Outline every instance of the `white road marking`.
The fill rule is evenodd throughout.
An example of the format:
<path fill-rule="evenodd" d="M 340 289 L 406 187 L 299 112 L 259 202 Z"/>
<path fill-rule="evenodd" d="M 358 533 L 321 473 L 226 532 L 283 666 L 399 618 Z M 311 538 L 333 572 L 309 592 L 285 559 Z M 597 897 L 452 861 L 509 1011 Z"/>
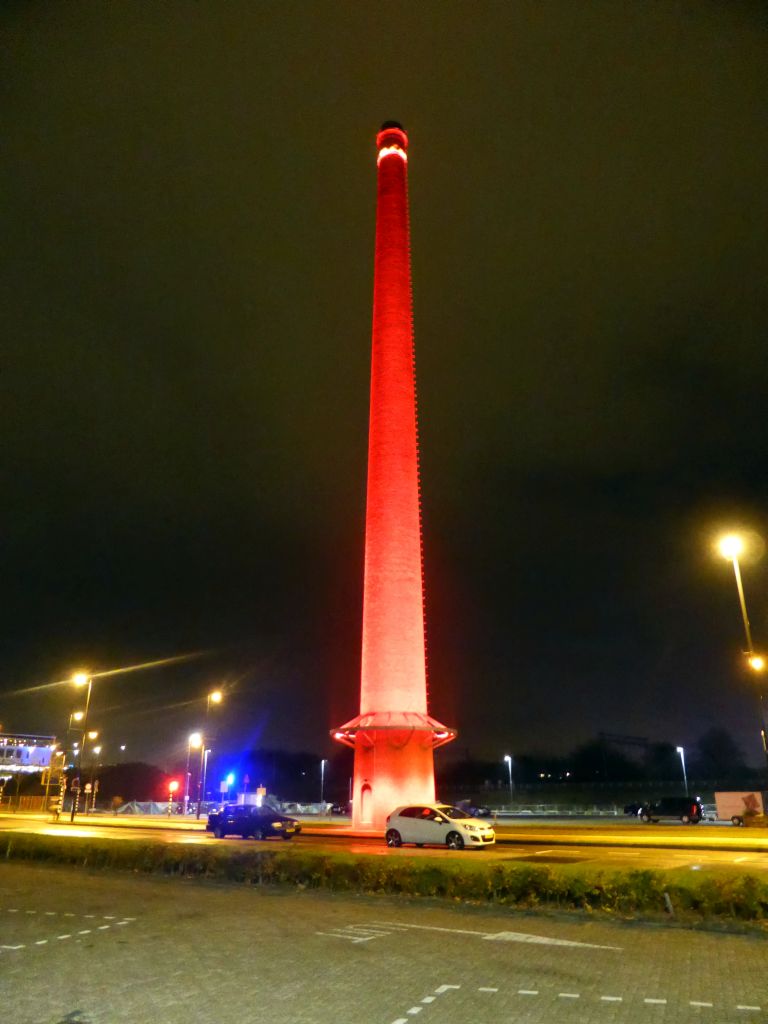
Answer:
<path fill-rule="evenodd" d="M 63 940 L 67 939 L 71 937 L 71 934 L 64 934 L 57 936 L 58 941 L 59 940 Z"/>
<path fill-rule="evenodd" d="M 355 943 L 355 944 L 370 941 L 377 936 L 360 936 L 345 931 L 329 932 L 318 931 L 314 934 L 319 935 L 343 939 Z M 126 922 L 117 922 L 118 925 L 128 923 Z"/>
<path fill-rule="evenodd" d="M 91 914 L 84 914 L 86 915 L 82 915 L 86 918 L 93 918 L 97 915 Z"/>
<path fill-rule="evenodd" d="M 600 945 L 569 940 L 557 939 L 533 934 L 508 931 L 489 933 L 466 929 L 456 929 L 434 926 L 411 924 L 401 925 L 399 930 L 425 930 L 435 932 L 478 937 L 484 940 L 515 942 L 583 948 L 602 949 L 616 951 L 621 951 L 622 947 Z M 386 922 L 375 922 L 382 927 L 395 927 Z"/>
<path fill-rule="evenodd" d="M 45 914 L 45 916 L 56 916 L 56 912 L 46 911 Z"/>
<path fill-rule="evenodd" d="M 600 945 L 568 940 L 564 940 L 518 932 L 503 931 L 480 936 L 485 940 L 496 941 L 517 942 L 535 944 L 571 947 L 599 949 L 615 951 L 621 951 L 622 947 Z"/>
<path fill-rule="evenodd" d="M 35 910 L 27 910 L 26 913 L 29 914 L 35 914 L 38 912 Z"/>
<path fill-rule="evenodd" d="M 45 939 L 41 940 L 37 940 L 34 945 L 43 945 L 48 943 L 48 939 Z"/>
<path fill-rule="evenodd" d="M 21 944 L 17 945 L 0 945 L 0 949 L 15 950 L 25 948 L 25 944 Z"/>
<path fill-rule="evenodd" d="M 580 998 L 580 994 L 572 993 L 558 993 L 558 998 L 571 999 L 576 999 Z"/>
<path fill-rule="evenodd" d="M 601 1001 L 612 1002 L 622 1002 L 624 997 L 617 996 L 603 995 L 600 997 Z"/>
<path fill-rule="evenodd" d="M 421 1002 L 427 1004 L 431 1003 L 435 1001 L 435 997 L 431 995 L 429 995 L 422 998 Z"/>
<path fill-rule="evenodd" d="M 107 924 L 108 925 L 101 925 L 100 927 L 99 925 L 97 930 L 102 930 L 109 929 L 111 926 Z"/>
<path fill-rule="evenodd" d="M 667 999 L 653 998 L 645 998 L 643 1002 L 647 1004 L 660 1005 L 667 1005 Z"/>
<path fill-rule="evenodd" d="M 419 1006 L 415 1006 L 410 1008 L 406 1012 L 410 1015 L 416 1015 L 422 1011 L 423 1007 Z"/>
<path fill-rule="evenodd" d="M 524 995 L 532 996 L 536 996 L 539 994 L 538 990 L 531 990 L 519 989 L 517 994 Z"/>
<path fill-rule="evenodd" d="M 17 913 L 20 911 L 16 908 L 9 908 L 7 912 L 10 913 Z"/>
<path fill-rule="evenodd" d="M 753 1005 L 747 1005 L 737 1004 L 736 1008 L 737 1010 L 754 1011 L 761 1011 L 761 1006 Z"/>
<path fill-rule="evenodd" d="M 91 933 L 91 929 L 86 929 L 78 931 L 78 934 L 81 935 L 89 934 Z"/>
<path fill-rule="evenodd" d="M 438 987 L 434 992 L 439 995 L 444 993 L 450 990 L 458 989 L 462 986 L 459 985 L 445 984 Z"/>
<path fill-rule="evenodd" d="M 747 856 L 741 856 L 733 859 L 733 863 L 742 863 L 752 859 L 751 857 Z"/>
<path fill-rule="evenodd" d="M 392 1024 L 408 1024 L 408 1022 L 407 1018 L 399 1018 L 392 1022 Z"/>
<path fill-rule="evenodd" d="M 689 1001 L 689 1005 L 698 1007 L 711 1008 L 713 1007 L 713 1003 L 709 1002 L 693 1001 Z"/>
<path fill-rule="evenodd" d="M 498 988 L 488 987 L 479 987 L 478 990 L 479 992 L 496 993 L 498 992 Z"/>

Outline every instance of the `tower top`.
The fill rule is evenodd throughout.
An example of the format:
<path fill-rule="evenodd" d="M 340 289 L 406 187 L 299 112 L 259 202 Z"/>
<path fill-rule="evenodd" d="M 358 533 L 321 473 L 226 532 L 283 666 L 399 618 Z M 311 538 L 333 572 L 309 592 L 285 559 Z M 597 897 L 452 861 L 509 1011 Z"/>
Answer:
<path fill-rule="evenodd" d="M 378 155 L 378 162 L 380 162 L 383 156 L 395 153 L 403 159 L 407 161 L 408 136 L 399 121 L 385 121 L 377 135 L 376 140 Z"/>

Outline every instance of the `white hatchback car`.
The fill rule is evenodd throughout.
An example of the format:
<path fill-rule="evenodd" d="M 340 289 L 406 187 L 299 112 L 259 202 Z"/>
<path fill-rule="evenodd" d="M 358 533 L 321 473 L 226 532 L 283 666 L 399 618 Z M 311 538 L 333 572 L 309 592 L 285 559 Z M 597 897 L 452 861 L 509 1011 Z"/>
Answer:
<path fill-rule="evenodd" d="M 459 850 L 468 847 L 478 848 L 495 844 L 495 833 L 493 827 L 487 822 L 468 816 L 466 812 L 456 807 L 443 804 L 426 805 L 420 804 L 399 807 L 388 816 L 385 835 L 387 846 L 398 847 L 405 843 L 414 843 L 418 846 L 436 844 Z"/>

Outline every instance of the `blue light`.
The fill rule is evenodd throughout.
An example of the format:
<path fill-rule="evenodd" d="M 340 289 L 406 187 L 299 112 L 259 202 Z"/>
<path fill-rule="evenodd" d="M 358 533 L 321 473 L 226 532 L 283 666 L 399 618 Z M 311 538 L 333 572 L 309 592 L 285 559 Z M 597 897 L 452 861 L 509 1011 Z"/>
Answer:
<path fill-rule="evenodd" d="M 234 773 L 229 773 L 226 777 L 226 781 L 229 786 L 233 785 L 235 780 L 235 776 Z"/>

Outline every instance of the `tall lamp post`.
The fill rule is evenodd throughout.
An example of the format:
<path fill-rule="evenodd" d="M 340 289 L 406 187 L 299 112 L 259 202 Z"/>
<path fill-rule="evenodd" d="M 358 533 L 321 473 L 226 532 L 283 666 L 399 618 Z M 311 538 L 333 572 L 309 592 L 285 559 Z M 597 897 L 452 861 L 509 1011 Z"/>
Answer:
<path fill-rule="evenodd" d="M 321 759 L 320 766 L 320 803 L 323 803 L 324 799 L 324 781 L 325 767 L 328 762 L 327 759 Z"/>
<path fill-rule="evenodd" d="M 207 773 L 207 762 L 212 748 L 206 744 L 210 742 L 208 722 L 211 706 L 220 704 L 223 699 L 223 692 L 217 689 L 209 692 L 206 696 L 206 703 L 205 724 L 200 746 L 200 762 L 198 772 L 196 818 L 200 820 L 202 803 L 205 798 L 205 784 Z"/>
<path fill-rule="evenodd" d="M 88 715 L 89 711 L 92 687 L 92 678 L 86 673 L 81 671 L 75 673 L 72 677 L 72 682 L 76 687 L 87 686 L 85 708 L 83 714 L 83 740 L 78 750 L 77 767 L 77 781 L 78 785 L 77 792 L 72 794 L 72 804 L 71 809 L 70 822 L 74 821 L 77 809 L 77 805 L 79 798 L 80 788 L 82 784 L 82 753 L 87 732 Z"/>
<path fill-rule="evenodd" d="M 681 746 L 677 746 L 676 751 L 680 757 L 681 761 L 684 782 L 685 790 L 685 795 L 689 796 L 689 791 L 686 770 L 684 748 Z"/>
<path fill-rule="evenodd" d="M 733 567 L 743 624 L 747 647 L 746 652 L 747 663 L 750 669 L 758 678 L 766 667 L 765 659 L 755 652 L 747 610 L 739 563 L 739 556 L 744 552 L 744 542 L 738 534 L 729 534 L 722 537 L 718 543 L 718 549 L 723 558 L 731 562 Z M 766 733 L 765 703 L 761 684 L 758 689 L 761 742 L 766 760 L 768 763 L 768 744 Z"/>
<path fill-rule="evenodd" d="M 508 769 L 509 779 L 510 801 L 514 801 L 514 790 L 512 770 L 512 764 L 513 758 L 509 755 L 504 755 L 504 761 L 507 765 Z"/>
<path fill-rule="evenodd" d="M 203 744 L 203 738 L 201 732 L 197 731 L 192 733 L 188 736 L 184 791 L 183 802 L 183 813 L 186 818 L 189 804 L 190 788 L 190 764 L 191 750 L 200 748 Z"/>

